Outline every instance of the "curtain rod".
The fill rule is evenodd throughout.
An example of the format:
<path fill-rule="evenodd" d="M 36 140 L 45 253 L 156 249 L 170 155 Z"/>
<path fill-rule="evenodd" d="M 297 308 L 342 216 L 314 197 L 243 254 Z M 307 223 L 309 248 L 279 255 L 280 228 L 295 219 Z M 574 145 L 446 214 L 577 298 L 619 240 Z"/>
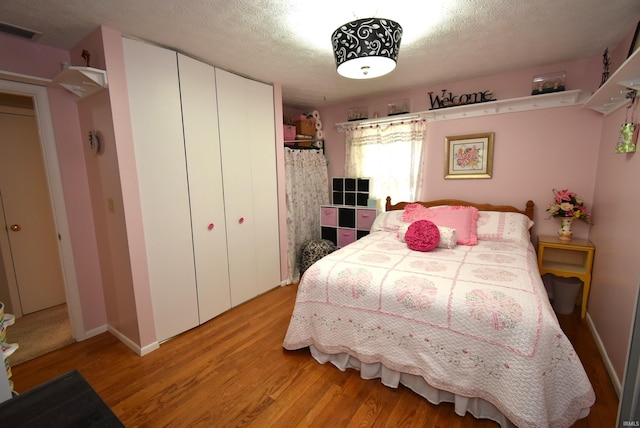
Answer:
<path fill-rule="evenodd" d="M 410 114 L 405 114 L 388 117 L 369 119 L 339 123 L 335 125 L 339 132 L 343 132 L 349 129 L 355 129 L 374 125 L 393 124 L 414 120 L 427 118 L 425 113 L 412 113 Z"/>

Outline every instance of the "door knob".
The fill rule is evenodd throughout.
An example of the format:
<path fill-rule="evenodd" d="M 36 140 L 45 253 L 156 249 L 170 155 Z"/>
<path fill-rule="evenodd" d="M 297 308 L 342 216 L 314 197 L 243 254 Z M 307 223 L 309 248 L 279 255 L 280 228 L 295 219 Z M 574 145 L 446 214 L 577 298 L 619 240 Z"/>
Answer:
<path fill-rule="evenodd" d="M 21 230 L 21 226 L 18 224 L 14 224 L 10 226 L 10 229 L 15 232 L 19 231 Z"/>

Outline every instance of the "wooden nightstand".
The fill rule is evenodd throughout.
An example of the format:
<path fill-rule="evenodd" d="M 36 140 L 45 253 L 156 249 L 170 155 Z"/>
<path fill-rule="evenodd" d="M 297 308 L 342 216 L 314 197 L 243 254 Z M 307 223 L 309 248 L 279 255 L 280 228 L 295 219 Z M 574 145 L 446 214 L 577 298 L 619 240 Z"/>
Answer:
<path fill-rule="evenodd" d="M 594 259 L 595 247 L 591 241 L 584 239 L 573 239 L 570 241 L 560 241 L 557 236 L 547 236 L 543 235 L 538 237 L 538 265 L 541 276 L 547 273 L 566 278 L 573 277 L 579 278 L 583 283 L 581 310 L 581 318 L 585 318 L 588 298 L 590 288 L 592 268 Z"/>

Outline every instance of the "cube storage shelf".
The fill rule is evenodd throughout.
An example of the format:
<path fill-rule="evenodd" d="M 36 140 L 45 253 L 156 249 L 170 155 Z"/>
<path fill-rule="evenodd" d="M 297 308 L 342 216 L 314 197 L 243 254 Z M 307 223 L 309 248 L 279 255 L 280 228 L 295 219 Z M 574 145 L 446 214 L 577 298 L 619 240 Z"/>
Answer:
<path fill-rule="evenodd" d="M 332 204 L 337 205 L 357 206 L 368 207 L 369 195 L 371 184 L 371 178 L 355 178 L 337 177 L 332 179 Z"/>
<path fill-rule="evenodd" d="M 375 219 L 377 214 L 377 208 L 356 207 L 341 205 L 323 205 L 321 208 L 321 237 L 331 241 L 339 248 L 343 247 L 368 234 Z"/>

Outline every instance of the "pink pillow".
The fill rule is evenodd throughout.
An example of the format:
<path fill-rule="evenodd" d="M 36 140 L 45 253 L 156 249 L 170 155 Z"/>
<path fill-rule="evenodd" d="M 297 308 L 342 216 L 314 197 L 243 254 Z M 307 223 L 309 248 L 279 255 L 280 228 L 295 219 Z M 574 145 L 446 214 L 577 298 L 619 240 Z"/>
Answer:
<path fill-rule="evenodd" d="M 478 240 L 477 233 L 477 227 L 478 209 L 474 207 L 460 206 L 446 206 L 427 208 L 419 204 L 407 204 L 403 214 L 403 220 L 406 222 L 414 222 L 418 220 L 430 220 L 438 226 L 448 227 L 456 230 L 457 243 L 461 245 L 476 245 Z"/>
<path fill-rule="evenodd" d="M 405 240 L 409 248 L 416 251 L 428 252 L 436 248 L 440 240 L 440 233 L 438 227 L 433 222 L 426 220 L 418 220 L 410 225 L 405 235 Z"/>
<path fill-rule="evenodd" d="M 405 206 L 403 213 L 403 221 L 408 223 L 412 223 L 418 220 L 425 219 L 426 217 L 427 208 L 420 204 L 414 203 Z"/>
<path fill-rule="evenodd" d="M 476 245 L 478 241 L 477 234 L 477 227 L 478 209 L 474 207 L 454 206 L 445 206 L 427 209 L 428 215 L 427 219 L 439 226 L 443 226 L 452 228 L 456 230 L 457 243 L 461 245 Z"/>

